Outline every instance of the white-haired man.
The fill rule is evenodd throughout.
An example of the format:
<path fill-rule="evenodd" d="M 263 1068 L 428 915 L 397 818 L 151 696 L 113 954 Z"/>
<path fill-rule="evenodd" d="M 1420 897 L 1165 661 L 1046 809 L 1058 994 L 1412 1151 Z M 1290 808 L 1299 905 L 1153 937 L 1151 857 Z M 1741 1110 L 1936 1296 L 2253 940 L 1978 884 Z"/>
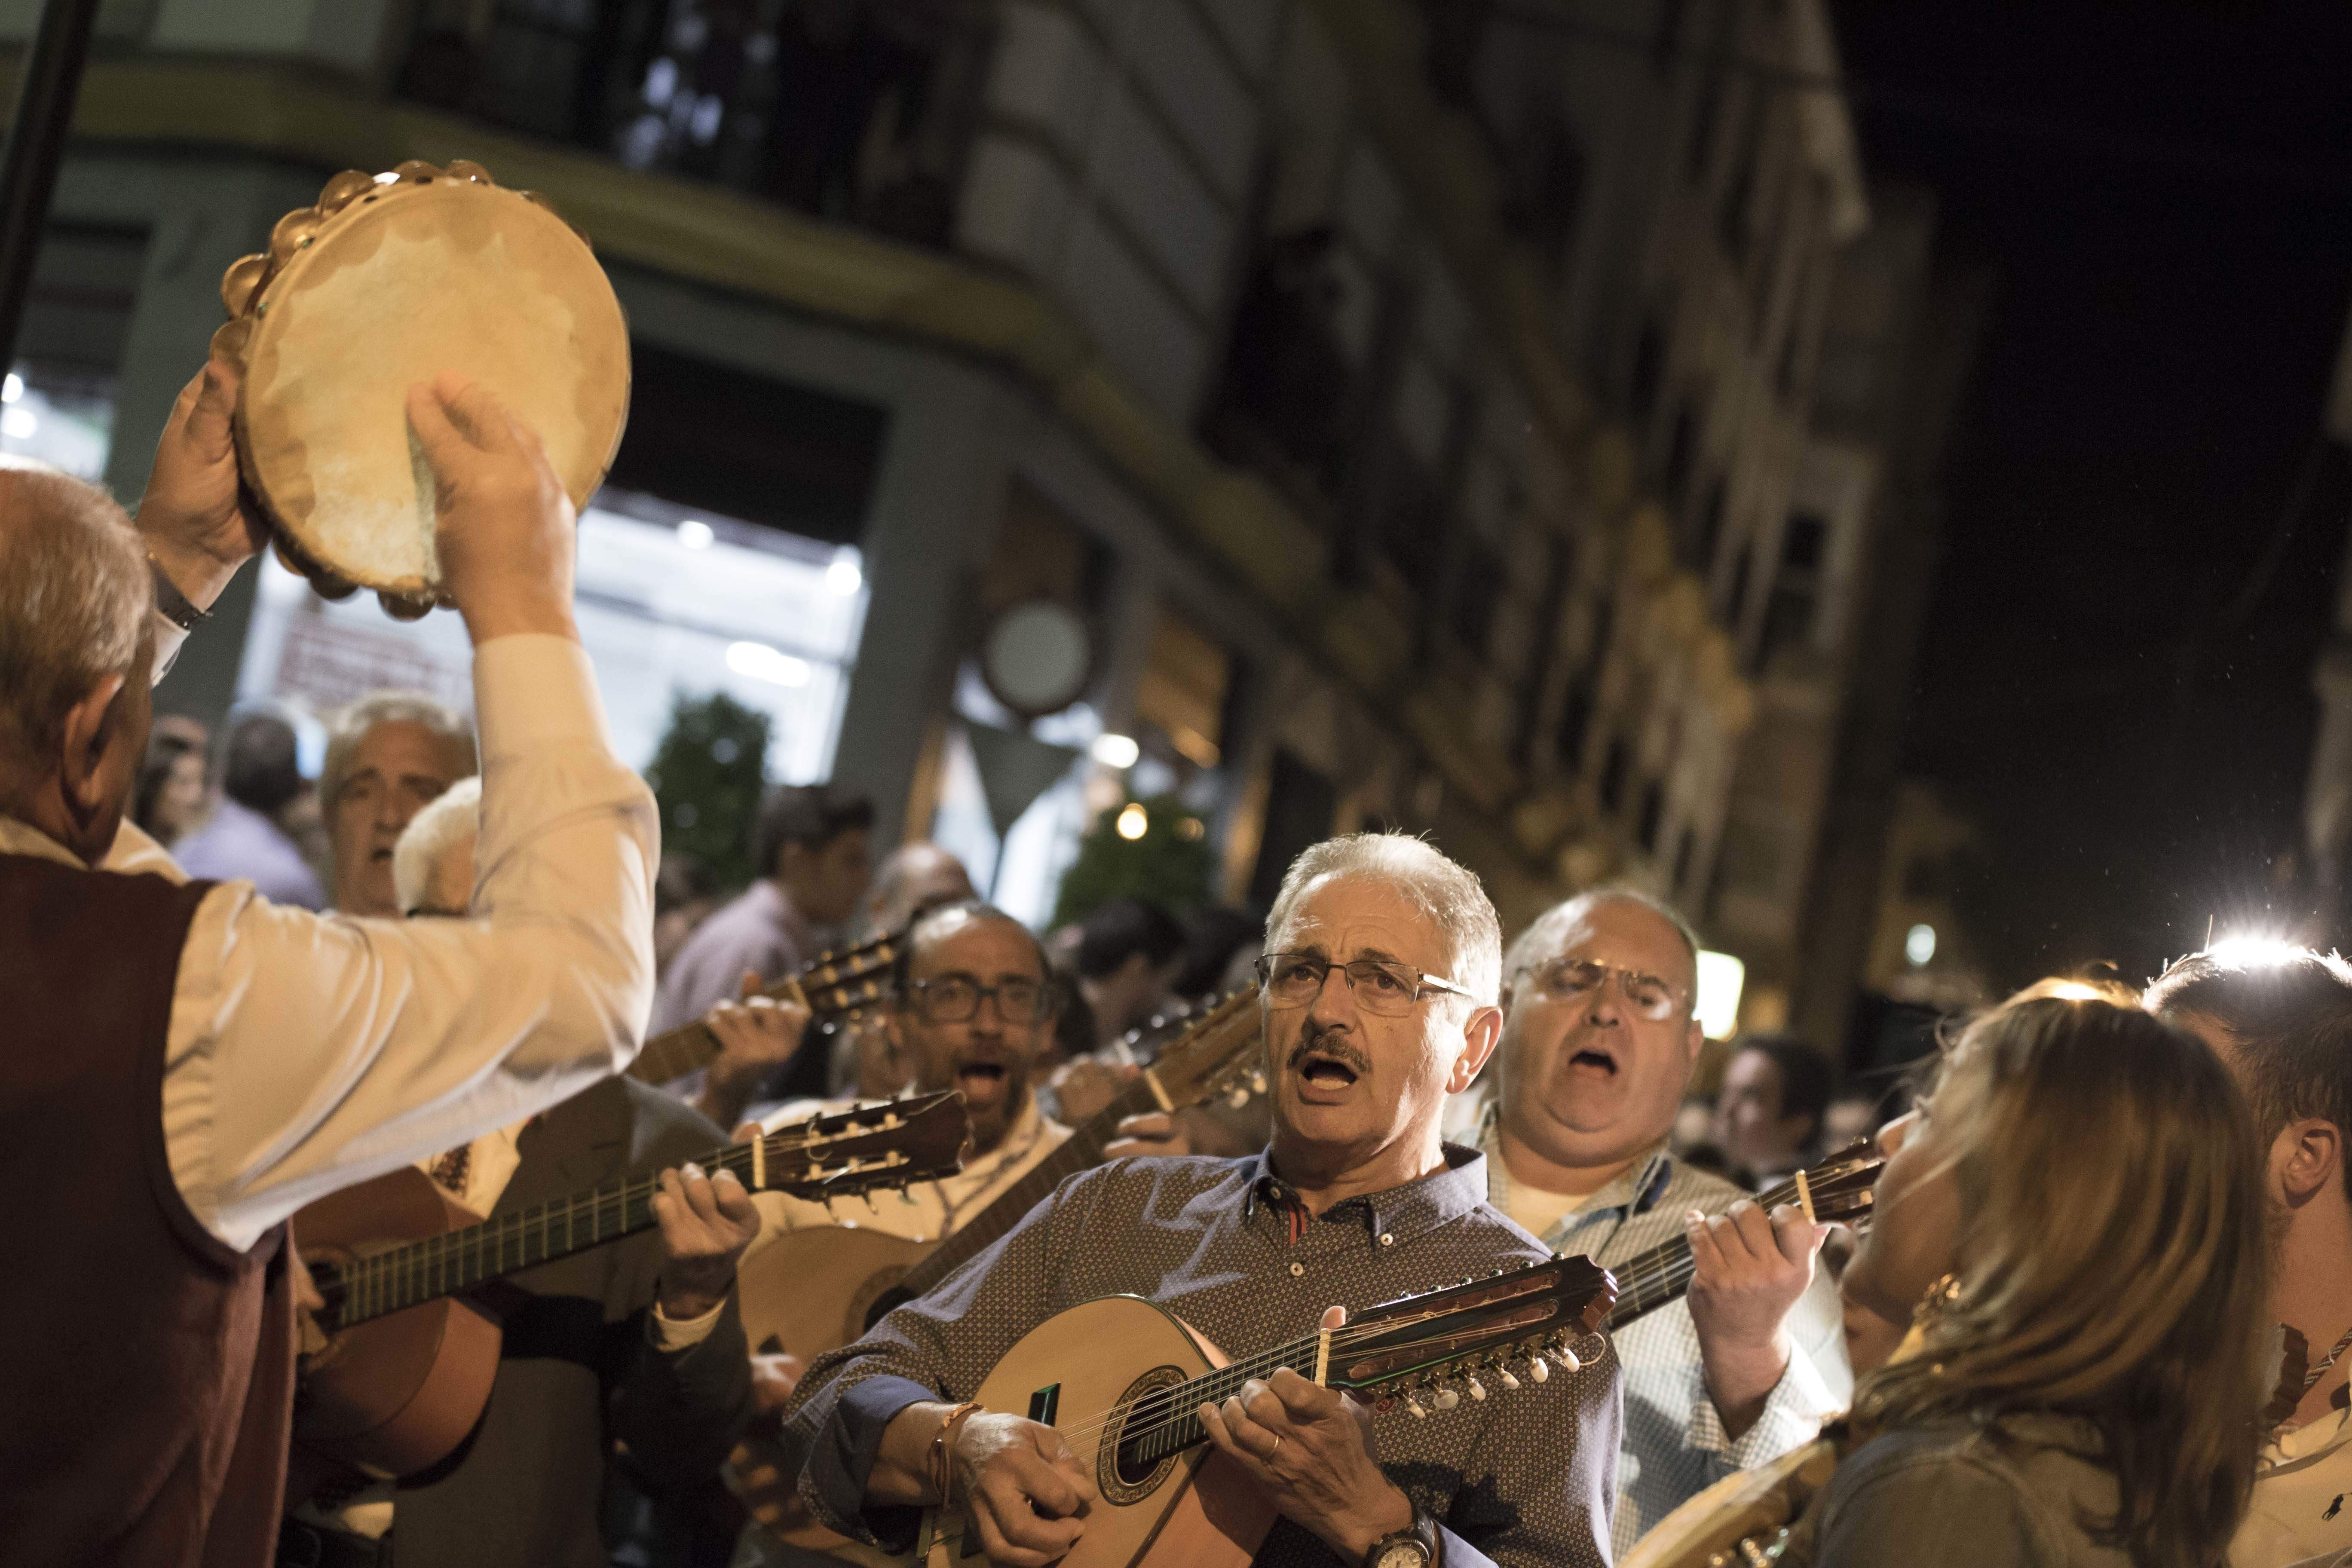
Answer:
<path fill-rule="evenodd" d="M 0 986 L 13 1022 L 0 1060 L 0 1173 L 42 1198 L 19 1214 L 11 1254 L 37 1289 L 9 1292 L 0 1310 L 0 1381 L 20 1417 L 0 1425 L 0 1561 L 263 1564 L 276 1544 L 293 1393 L 293 1321 L 284 1221 L 306 1202 L 551 1105 L 628 1063 L 652 997 L 649 898 L 658 833 L 651 793 L 614 756 L 572 612 L 573 514 L 537 441 L 485 391 L 451 376 L 408 390 L 405 417 L 431 471 L 443 584 L 476 647 L 475 689 L 487 767 L 484 918 L 462 922 L 355 921 L 271 906 L 247 882 L 174 884 L 159 852 L 123 816 L 152 716 L 150 681 L 266 534 L 242 503 L 231 429 L 236 372 L 216 361 L 188 384 L 166 427 L 136 529 L 100 490 L 52 473 L 0 472 Z M 106 1258 L 107 1281 L 80 1289 L 93 1258 Z"/>
<path fill-rule="evenodd" d="M 1275 1131 L 1270 1150 L 1253 1158 L 1120 1161 L 1070 1179 L 1003 1239 L 932 1293 L 893 1311 L 865 1341 L 814 1363 L 786 1421 L 786 1442 L 802 1464 L 801 1493 L 832 1528 L 901 1547 L 913 1536 L 916 1506 L 941 1503 L 941 1473 L 992 1563 L 1042 1568 L 1084 1535 L 1097 1484 L 1050 1426 L 959 1404 L 1016 1340 L 1061 1310 L 1117 1293 L 1156 1300 L 1220 1347 L 1245 1355 L 1340 1321 L 1345 1312 L 1549 1256 L 1485 1202 L 1484 1159 L 1439 1140 L 1444 1095 L 1466 1087 L 1495 1045 L 1499 926 L 1476 878 L 1416 839 L 1362 834 L 1312 847 L 1291 866 L 1274 906 L 1261 968 Z M 1596 1564 L 1605 1562 L 1620 1407 L 1614 1359 L 1605 1353 L 1580 1372 L 1487 1404 L 1467 1422 L 1373 1412 L 1291 1370 L 1245 1381 L 1233 1399 L 1194 1412 L 1219 1453 L 1203 1483 L 1276 1517 L 1255 1557 L 1259 1564 Z"/>
<path fill-rule="evenodd" d="M 1619 1555 L 1671 1509 L 1718 1479 L 1810 1441 L 1851 1393 L 1833 1288 L 1813 1261 L 1826 1228 L 1810 1226 L 1793 1206 L 1768 1215 L 1730 1183 L 1674 1160 L 1667 1141 L 1705 1038 L 1695 1017 L 1696 941 L 1678 914 L 1643 894 L 1612 889 L 1577 897 L 1546 912 L 1514 942 L 1504 964 L 1502 1037 L 1494 1080 L 1476 1124 L 1494 1203 L 1555 1252 L 1588 1255 L 1611 1267 L 1678 1235 L 1688 1237 L 1696 1268 L 1688 1296 L 1613 1331 L 1624 1372 L 1626 1415 L 1613 1535 Z"/>
<path fill-rule="evenodd" d="M 625 1175 L 659 1175 L 653 1207 L 658 1229 L 512 1276 L 499 1310 L 512 1353 L 500 1362 L 482 1419 L 460 1453 L 425 1478 L 368 1482 L 329 1506 L 305 1505 L 288 1521 L 278 1553 L 281 1563 L 426 1562 L 447 1568 L 605 1563 L 607 1522 L 630 1519 L 632 1535 L 677 1535 L 751 1413 L 748 1348 L 732 1300 L 735 1263 L 759 1226 L 749 1194 L 725 1169 L 709 1177 L 691 1161 L 724 1143 L 720 1129 L 670 1096 L 625 1078 L 605 1079 L 557 1105 L 419 1163 L 432 1179 L 474 1214 L 499 1219 Z M 466 778 L 418 811 L 396 844 L 391 868 L 404 915 L 417 921 L 468 918 L 480 822 L 480 780 Z M 561 1325 L 593 1306 L 593 1342 Z M 775 1009 L 725 1005 L 728 1022 Z"/>
<path fill-rule="evenodd" d="M 334 715 L 320 779 L 320 798 L 329 836 L 334 908 L 347 915 L 398 915 L 393 865 L 394 848 L 417 812 L 460 780 L 476 774 L 478 763 L 472 729 L 459 714 L 428 696 L 406 691 L 379 691 L 359 700 Z"/>

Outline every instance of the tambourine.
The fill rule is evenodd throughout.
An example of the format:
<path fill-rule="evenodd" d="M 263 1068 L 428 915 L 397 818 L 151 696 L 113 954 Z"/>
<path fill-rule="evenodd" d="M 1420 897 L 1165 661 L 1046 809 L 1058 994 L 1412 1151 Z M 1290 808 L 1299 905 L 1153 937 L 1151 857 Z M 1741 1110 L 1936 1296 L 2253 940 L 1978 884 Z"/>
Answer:
<path fill-rule="evenodd" d="M 215 352 L 241 364 L 244 381 L 233 424 L 243 479 L 274 525 L 278 555 L 331 599 L 372 587 L 394 616 L 415 619 L 444 601 L 435 543 L 435 485 L 404 413 L 408 386 L 452 370 L 482 384 L 538 437 L 575 507 L 587 501 L 610 465 L 625 424 L 631 381 L 627 329 L 618 300 L 586 241 L 534 194 L 499 188 L 480 166 L 459 160 L 445 169 L 413 160 L 384 174 L 346 171 L 328 181 L 316 205 L 289 214 L 274 226 L 268 253 L 242 258 L 225 273 L 221 294 L 231 321 L 215 335 Z"/>

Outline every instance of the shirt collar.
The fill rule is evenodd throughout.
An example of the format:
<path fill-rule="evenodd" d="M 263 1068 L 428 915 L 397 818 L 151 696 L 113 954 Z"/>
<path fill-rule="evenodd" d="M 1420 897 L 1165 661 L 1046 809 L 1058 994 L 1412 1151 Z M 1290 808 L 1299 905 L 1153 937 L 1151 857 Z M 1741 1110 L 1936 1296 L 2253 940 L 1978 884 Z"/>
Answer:
<path fill-rule="evenodd" d="M 13 817 L 0 816 L 0 852 L 42 858 L 78 868 L 88 869 L 87 863 L 37 828 Z"/>
<path fill-rule="evenodd" d="M 1662 1138 L 1648 1152 L 1563 1218 L 1563 1226 L 1572 1226 L 1593 1216 L 1622 1210 L 1633 1215 L 1646 1214 L 1661 1199 L 1673 1176 L 1675 1165 L 1668 1138 Z M 1498 1207 L 1507 1208 L 1510 1177 L 1498 1146 L 1499 1099 L 1489 1100 L 1478 1126 L 1478 1145 L 1489 1166 L 1492 1194 Z"/>
<path fill-rule="evenodd" d="M 1348 1199 L 1326 1210 L 1320 1220 L 1361 1221 L 1370 1237 L 1393 1237 L 1400 1242 L 1463 1216 L 1486 1202 L 1487 1158 L 1479 1152 L 1452 1144 L 1441 1144 L 1443 1163 L 1437 1171 L 1386 1191 Z M 1296 1191 L 1275 1170 L 1270 1144 L 1244 1168 L 1248 1180 L 1243 1211 L 1245 1221 L 1253 1215 L 1261 1202 L 1278 1209 L 1297 1201 Z"/>

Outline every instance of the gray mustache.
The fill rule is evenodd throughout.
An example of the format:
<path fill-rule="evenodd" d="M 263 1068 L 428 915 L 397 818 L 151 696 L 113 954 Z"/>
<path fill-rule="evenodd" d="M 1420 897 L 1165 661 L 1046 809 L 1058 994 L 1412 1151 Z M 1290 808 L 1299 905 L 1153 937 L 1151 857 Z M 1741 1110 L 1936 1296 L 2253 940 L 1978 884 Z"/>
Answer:
<path fill-rule="evenodd" d="M 1346 1065 L 1360 1078 L 1369 1077 L 1370 1065 L 1368 1056 L 1342 1036 L 1337 1036 L 1327 1032 L 1320 1037 L 1304 1035 L 1288 1058 L 1287 1068 L 1291 1070 L 1297 1070 L 1310 1056 L 1318 1056 L 1337 1060 Z"/>

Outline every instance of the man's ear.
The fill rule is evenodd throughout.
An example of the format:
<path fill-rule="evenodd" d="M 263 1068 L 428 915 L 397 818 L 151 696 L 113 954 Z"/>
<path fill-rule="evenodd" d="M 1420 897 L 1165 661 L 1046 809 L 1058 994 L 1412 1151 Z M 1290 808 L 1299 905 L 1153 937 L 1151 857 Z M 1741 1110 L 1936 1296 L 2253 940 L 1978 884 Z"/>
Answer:
<path fill-rule="evenodd" d="M 128 721 L 122 697 L 127 682 L 127 675 L 119 672 L 102 678 L 68 713 L 63 728 L 62 753 L 59 759 L 61 790 L 76 820 L 88 822 L 104 809 L 108 791 L 101 765 L 119 725 Z"/>
<path fill-rule="evenodd" d="M 1465 1047 L 1455 1058 L 1447 1080 L 1447 1093 L 1457 1094 L 1466 1089 L 1476 1078 L 1495 1050 L 1502 1031 L 1503 1016 L 1499 1008 L 1489 1005 L 1474 1009 L 1465 1024 Z"/>
<path fill-rule="evenodd" d="M 2318 1118 L 2306 1118 L 2289 1122 L 2273 1140 L 2270 1164 L 2272 1176 L 2289 1206 L 2297 1206 L 2341 1184 L 2345 1155 L 2343 1132 L 2333 1122 Z"/>

